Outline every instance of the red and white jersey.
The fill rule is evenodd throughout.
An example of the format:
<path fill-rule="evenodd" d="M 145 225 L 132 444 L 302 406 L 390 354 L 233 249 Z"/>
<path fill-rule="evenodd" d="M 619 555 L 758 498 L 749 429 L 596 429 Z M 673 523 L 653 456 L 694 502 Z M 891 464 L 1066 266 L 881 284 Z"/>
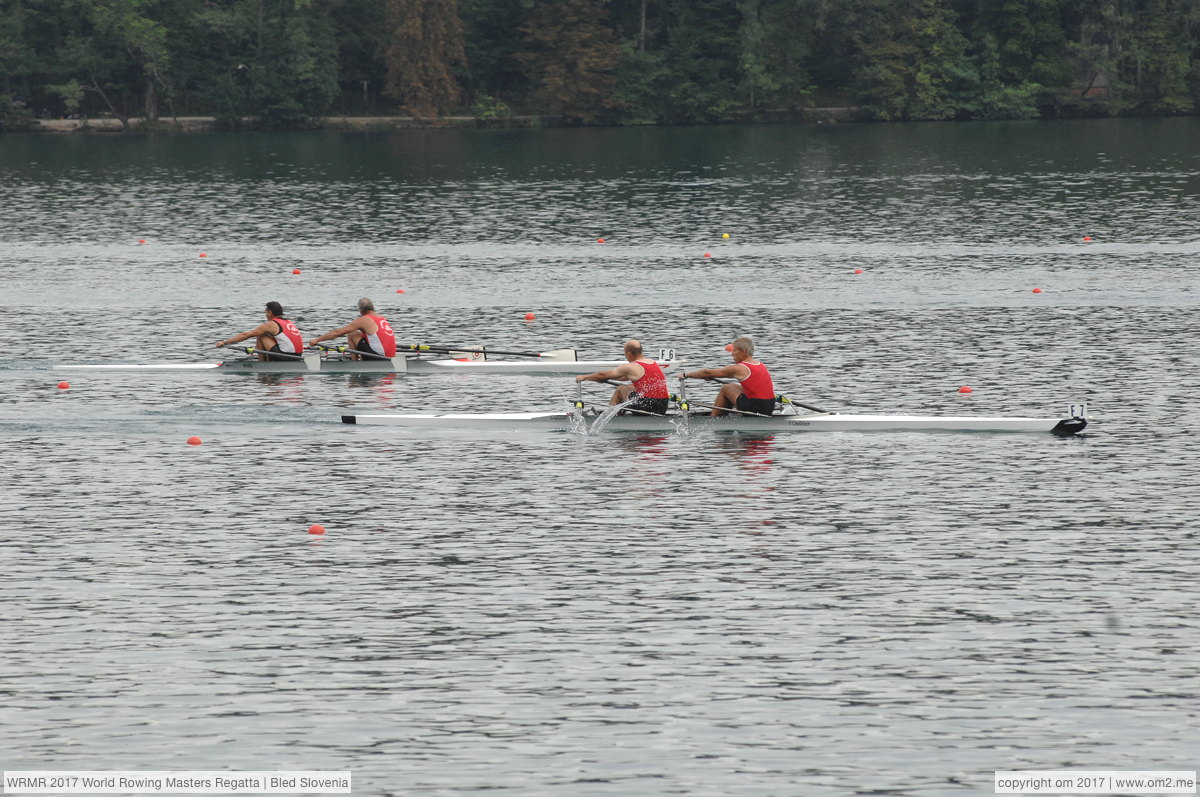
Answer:
<path fill-rule="evenodd" d="M 375 322 L 377 326 L 377 332 L 366 336 L 367 343 L 375 353 L 388 357 L 395 357 L 397 349 L 396 342 L 393 330 L 388 321 L 380 316 L 370 314 L 366 316 Z"/>
<path fill-rule="evenodd" d="M 771 377 L 765 365 L 761 362 L 753 364 L 742 361 L 741 365 L 749 369 L 750 373 L 746 379 L 739 380 L 745 396 L 751 399 L 769 399 L 774 400 L 776 396 Z"/>
<path fill-rule="evenodd" d="M 654 361 L 637 360 L 636 364 L 643 368 L 643 376 L 632 382 L 635 391 L 640 395 L 647 398 L 669 398 L 669 392 L 666 378 L 660 366 Z"/>
<path fill-rule="evenodd" d="M 277 317 L 273 319 L 281 331 L 275 337 L 281 352 L 291 354 L 301 354 L 305 345 L 301 334 L 294 322 L 282 317 Z"/>

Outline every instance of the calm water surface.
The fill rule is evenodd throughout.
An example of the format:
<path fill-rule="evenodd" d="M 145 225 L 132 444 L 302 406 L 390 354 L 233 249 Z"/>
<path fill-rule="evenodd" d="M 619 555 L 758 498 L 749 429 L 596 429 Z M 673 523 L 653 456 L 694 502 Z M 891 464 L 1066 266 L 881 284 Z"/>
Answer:
<path fill-rule="evenodd" d="M 193 136 L 0 137 L 0 450 L 4 628 L 0 669 L 4 769 L 351 769 L 357 795 L 698 795 L 989 794 L 995 769 L 1198 769 L 1199 390 L 1200 122 L 1190 119 L 1075 123 Z M 347 322 L 358 296 L 372 296 L 406 341 L 519 349 L 577 348 L 584 358 L 615 357 L 625 337 L 676 349 L 697 367 L 725 363 L 724 342 L 751 333 L 783 393 L 843 411 L 1059 415 L 1070 401 L 1088 401 L 1094 421 L 1085 436 L 908 434 L 602 435 L 418 432 L 340 425 L 344 411 L 513 411 L 557 408 L 575 392 L 570 378 L 268 376 L 56 372 L 56 362 L 214 362 L 213 341 L 258 324 L 263 301 L 280 300 L 310 337 Z"/>

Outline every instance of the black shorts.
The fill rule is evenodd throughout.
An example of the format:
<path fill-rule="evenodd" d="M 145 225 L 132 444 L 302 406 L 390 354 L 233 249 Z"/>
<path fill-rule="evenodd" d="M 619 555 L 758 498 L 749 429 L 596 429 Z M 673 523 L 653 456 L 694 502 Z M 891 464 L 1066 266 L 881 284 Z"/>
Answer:
<path fill-rule="evenodd" d="M 649 398 L 635 393 L 626 409 L 630 409 L 658 415 L 664 415 L 668 412 L 669 398 Z"/>
<path fill-rule="evenodd" d="M 744 412 L 749 412 L 764 415 L 772 415 L 776 403 L 774 398 L 766 399 L 752 399 L 743 394 L 739 394 L 735 402 L 735 408 Z"/>
<path fill-rule="evenodd" d="M 296 362 L 301 358 L 299 354 L 295 354 L 283 352 L 278 344 L 277 344 L 267 351 L 267 361 L 279 361 Z"/>
<path fill-rule="evenodd" d="M 372 349 L 366 337 L 365 336 L 359 340 L 355 347 L 355 350 L 373 355 L 375 356 L 369 359 L 385 358 L 385 356 Z"/>

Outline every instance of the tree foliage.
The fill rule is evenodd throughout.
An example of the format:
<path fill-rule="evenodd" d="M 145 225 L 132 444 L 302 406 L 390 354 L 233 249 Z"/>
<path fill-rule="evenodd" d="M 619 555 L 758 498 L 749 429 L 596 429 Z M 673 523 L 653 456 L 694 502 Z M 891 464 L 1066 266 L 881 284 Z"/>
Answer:
<path fill-rule="evenodd" d="M 1200 3 L 1195 0 L 53 0 L 0 0 L 0 129 L 26 126 L 30 115 L 71 113 L 153 121 L 160 113 L 216 116 L 232 126 L 296 127 L 313 123 L 335 107 L 375 113 L 407 112 L 427 117 L 476 112 L 495 118 L 511 112 L 564 117 L 579 123 L 707 123 L 751 120 L 815 106 L 851 106 L 860 117 L 883 120 L 1032 118 L 1037 116 L 1195 113 L 1200 105 Z"/>
<path fill-rule="evenodd" d="M 603 12 L 608 0 L 538 0 L 531 9 L 521 30 L 526 50 L 516 55 L 534 89 L 530 98 L 536 107 L 547 109 L 549 113 L 582 122 L 590 122 L 614 109 L 615 73 L 620 60 L 619 44 L 612 28 L 605 24 Z"/>
<path fill-rule="evenodd" d="M 435 116 L 442 110 L 457 104 L 461 94 L 458 76 L 465 63 L 463 28 L 455 0 L 387 0 L 385 15 L 385 59 L 387 70 L 386 93 L 400 102 L 401 107 L 416 116 Z"/>

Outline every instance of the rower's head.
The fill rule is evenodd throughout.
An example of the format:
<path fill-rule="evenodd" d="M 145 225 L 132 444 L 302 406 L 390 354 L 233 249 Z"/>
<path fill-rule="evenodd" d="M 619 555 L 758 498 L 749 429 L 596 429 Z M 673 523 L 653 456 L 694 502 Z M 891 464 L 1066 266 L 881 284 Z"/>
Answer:
<path fill-rule="evenodd" d="M 641 343 L 635 339 L 630 339 L 625 342 L 623 350 L 624 355 L 628 361 L 632 362 L 642 357 L 643 351 Z"/>
<path fill-rule="evenodd" d="M 373 301 L 370 299 L 365 297 L 359 299 L 357 303 L 357 308 L 360 315 L 366 315 L 375 311 L 375 307 Z"/>
<path fill-rule="evenodd" d="M 265 306 L 265 312 L 272 318 L 282 317 L 284 316 L 282 305 L 276 301 L 268 301 Z"/>
<path fill-rule="evenodd" d="M 734 360 L 738 362 L 752 358 L 754 353 L 754 345 L 752 339 L 747 336 L 739 336 L 730 345 L 730 351 Z"/>

